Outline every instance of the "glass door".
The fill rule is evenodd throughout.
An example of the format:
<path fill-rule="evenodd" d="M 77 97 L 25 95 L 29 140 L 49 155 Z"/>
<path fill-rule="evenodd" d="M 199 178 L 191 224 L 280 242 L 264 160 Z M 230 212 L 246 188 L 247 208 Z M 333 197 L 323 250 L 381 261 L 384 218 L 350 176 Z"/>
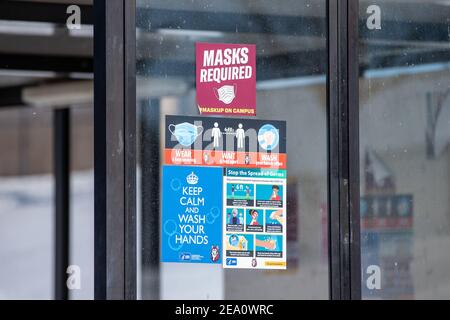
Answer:
<path fill-rule="evenodd" d="M 136 9 L 137 41 L 137 65 L 138 183 L 137 187 L 138 221 L 138 296 L 144 299 L 329 299 L 327 193 L 327 33 L 326 0 L 303 0 L 257 1 L 241 0 L 227 1 L 205 0 L 198 1 L 138 0 Z M 282 214 L 285 219 L 285 239 L 278 237 L 282 253 L 286 255 L 286 270 L 259 270 L 257 258 L 251 269 L 224 268 L 222 264 L 172 263 L 161 262 L 166 250 L 162 242 L 164 234 L 163 207 L 169 205 L 163 192 L 166 176 L 166 141 L 174 139 L 167 136 L 168 126 L 166 116 L 202 116 L 206 122 L 211 116 L 200 115 L 196 97 L 196 47 L 197 43 L 254 45 L 256 50 L 256 116 L 214 115 L 222 121 L 281 121 L 286 123 L 287 178 L 285 187 L 282 191 L 271 185 L 271 192 L 280 192 L 286 201 L 286 206 Z M 250 208 L 244 208 L 235 215 L 242 215 L 246 230 L 250 230 L 255 216 Z M 226 104 L 230 95 L 237 95 L 231 88 L 223 88 L 216 98 Z M 261 225 L 266 229 L 274 211 L 259 211 Z M 242 191 L 242 197 L 250 196 L 245 185 L 230 187 L 230 195 Z M 233 208 L 222 207 L 220 216 L 228 214 L 233 215 Z M 260 239 L 257 234 L 242 232 L 250 235 L 255 247 Z M 194 128 L 197 135 L 204 131 L 198 125 Z M 217 192 L 223 188 L 219 183 Z M 194 174 L 189 181 L 194 183 Z"/>
<path fill-rule="evenodd" d="M 363 22 L 360 29 L 360 103 L 361 223 L 362 289 L 363 299 L 450 299 L 450 276 L 448 272 L 450 264 L 450 169 L 449 165 L 450 119 L 450 49 L 448 36 L 450 7 L 442 1 L 360 1 L 360 17 Z"/>

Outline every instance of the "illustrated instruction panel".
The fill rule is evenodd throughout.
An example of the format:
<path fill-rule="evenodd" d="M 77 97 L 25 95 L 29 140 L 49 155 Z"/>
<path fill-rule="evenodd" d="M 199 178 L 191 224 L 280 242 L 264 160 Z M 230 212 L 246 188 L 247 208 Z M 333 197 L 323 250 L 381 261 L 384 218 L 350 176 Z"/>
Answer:
<path fill-rule="evenodd" d="M 224 172 L 223 187 L 223 249 L 223 263 L 225 268 L 256 269 L 286 269 L 286 170 L 268 169 L 226 168 Z"/>
<path fill-rule="evenodd" d="M 164 162 L 168 165 L 177 165 L 186 166 L 190 165 L 201 166 L 248 168 L 267 168 L 286 169 L 286 122 L 282 121 L 210 117 L 176 116 L 166 115 L 166 124 Z"/>

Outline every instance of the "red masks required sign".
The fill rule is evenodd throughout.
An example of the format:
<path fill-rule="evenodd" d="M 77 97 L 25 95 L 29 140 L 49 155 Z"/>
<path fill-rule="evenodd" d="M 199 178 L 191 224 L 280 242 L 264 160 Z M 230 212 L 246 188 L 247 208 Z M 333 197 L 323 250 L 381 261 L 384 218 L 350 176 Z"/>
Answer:
<path fill-rule="evenodd" d="M 196 84 L 197 102 L 200 114 L 256 116 L 256 49 L 255 45 L 241 44 L 226 44 L 196 43 Z"/>

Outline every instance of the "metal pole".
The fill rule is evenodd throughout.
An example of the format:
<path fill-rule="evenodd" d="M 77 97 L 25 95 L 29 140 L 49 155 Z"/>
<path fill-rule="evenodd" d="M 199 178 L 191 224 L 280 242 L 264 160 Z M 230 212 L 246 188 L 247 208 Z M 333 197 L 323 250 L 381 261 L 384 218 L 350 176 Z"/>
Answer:
<path fill-rule="evenodd" d="M 69 265 L 70 209 L 70 109 L 66 108 L 53 111 L 54 119 L 54 136 L 53 140 L 54 164 L 55 194 L 55 259 L 54 263 L 55 271 L 54 294 L 56 300 L 69 300 L 69 294 L 66 282 L 67 276 L 66 271 Z"/>

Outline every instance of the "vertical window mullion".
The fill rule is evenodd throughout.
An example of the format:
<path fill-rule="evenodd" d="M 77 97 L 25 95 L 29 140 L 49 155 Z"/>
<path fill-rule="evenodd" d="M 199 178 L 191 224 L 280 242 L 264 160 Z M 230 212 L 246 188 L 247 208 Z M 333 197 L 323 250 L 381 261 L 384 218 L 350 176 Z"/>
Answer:
<path fill-rule="evenodd" d="M 134 18 L 135 2 L 128 0 L 95 0 L 94 50 L 95 69 L 94 88 L 94 120 L 95 212 L 95 299 L 136 299 L 136 229 L 135 164 L 136 160 L 135 143 L 136 130 L 135 125 L 135 93 L 135 25 Z"/>
<path fill-rule="evenodd" d="M 358 0 L 328 0 L 328 32 L 329 65 L 328 80 L 329 166 L 329 231 L 330 269 L 330 299 L 360 299 L 360 252 L 359 229 L 359 149 L 358 130 L 359 126 L 358 105 L 358 51 L 357 47 L 358 33 Z"/>

